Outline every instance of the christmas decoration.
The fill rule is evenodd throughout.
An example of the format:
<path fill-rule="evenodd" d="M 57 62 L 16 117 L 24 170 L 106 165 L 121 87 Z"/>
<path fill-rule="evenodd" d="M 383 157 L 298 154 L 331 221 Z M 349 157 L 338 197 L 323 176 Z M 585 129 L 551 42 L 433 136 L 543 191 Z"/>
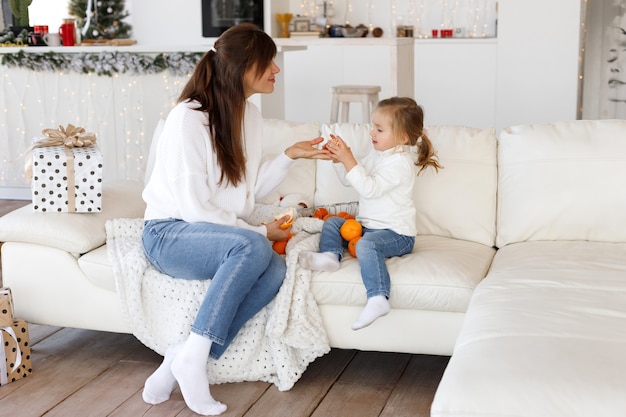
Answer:
<path fill-rule="evenodd" d="M 108 39 L 129 38 L 132 30 L 131 25 L 122 20 L 130 15 L 125 9 L 125 0 L 70 0 L 69 5 L 69 13 L 76 17 L 76 23 L 82 34 L 82 39 Z"/>
<path fill-rule="evenodd" d="M 93 73 L 102 76 L 111 76 L 115 74 L 128 73 L 136 75 L 160 73 L 167 70 L 174 75 L 186 75 L 192 73 L 197 63 L 203 55 L 203 52 L 184 52 L 162 53 L 155 55 L 142 54 L 138 53 L 109 51 L 96 53 L 77 53 L 67 54 L 54 52 L 36 53 L 27 53 L 21 50 L 15 53 L 2 54 L 2 65 L 23 68 L 35 71 L 50 71 L 54 72 L 69 71 L 86 74 Z"/>
<path fill-rule="evenodd" d="M 14 18 L 14 24 L 17 26 L 29 26 L 29 14 L 28 7 L 32 2 L 32 0 L 9 0 L 9 5 Z"/>

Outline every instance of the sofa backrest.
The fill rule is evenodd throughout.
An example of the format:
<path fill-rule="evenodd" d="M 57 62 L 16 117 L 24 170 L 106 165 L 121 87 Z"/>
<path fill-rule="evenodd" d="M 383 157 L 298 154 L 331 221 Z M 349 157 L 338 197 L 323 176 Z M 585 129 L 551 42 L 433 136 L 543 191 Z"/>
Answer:
<path fill-rule="evenodd" d="M 319 130 L 320 124 L 316 122 L 298 122 L 274 119 L 264 119 L 263 130 L 263 146 L 264 158 L 274 157 L 296 142 L 309 140 L 319 137 Z M 316 164 L 314 160 L 306 159 L 298 159 L 291 165 L 287 176 L 278 189 L 257 202 L 265 204 L 273 204 L 278 203 L 280 199 L 290 195 L 295 202 L 304 202 L 311 206 L 314 200 Z"/>
<path fill-rule="evenodd" d="M 414 194 L 417 212 L 417 227 L 419 235 L 437 235 L 478 242 L 490 246 L 495 245 L 497 168 L 496 164 L 497 144 L 494 129 L 480 129 L 458 126 L 428 126 L 427 130 L 437 152 L 440 163 L 445 167 L 438 172 L 430 169 L 423 172 L 417 179 Z M 317 161 L 315 201 L 316 205 L 328 205 L 358 201 L 358 196 L 353 189 L 343 186 L 336 175 L 330 161 Z M 341 136 L 351 148 L 357 159 L 366 154 L 371 148 L 368 124 L 345 123 L 321 124 L 321 134 L 328 141 L 330 132 Z"/>
<path fill-rule="evenodd" d="M 615 242 L 626 242 L 626 120 L 568 121 L 538 125 L 514 126 L 502 131 L 499 138 L 499 152 L 497 239 L 498 248 L 516 242 L 542 240 L 581 240 Z"/>

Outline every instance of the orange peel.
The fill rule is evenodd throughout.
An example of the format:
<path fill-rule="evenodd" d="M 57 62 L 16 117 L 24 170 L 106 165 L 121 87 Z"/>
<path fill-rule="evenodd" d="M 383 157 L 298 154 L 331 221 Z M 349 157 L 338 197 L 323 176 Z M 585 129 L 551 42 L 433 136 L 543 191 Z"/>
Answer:
<path fill-rule="evenodd" d="M 285 230 L 291 226 L 294 220 L 295 215 L 295 211 L 292 207 L 290 209 L 282 213 L 275 216 L 274 219 L 275 221 L 280 219 L 286 216 L 288 216 L 288 220 L 284 222 L 280 225 L 281 230 Z"/>

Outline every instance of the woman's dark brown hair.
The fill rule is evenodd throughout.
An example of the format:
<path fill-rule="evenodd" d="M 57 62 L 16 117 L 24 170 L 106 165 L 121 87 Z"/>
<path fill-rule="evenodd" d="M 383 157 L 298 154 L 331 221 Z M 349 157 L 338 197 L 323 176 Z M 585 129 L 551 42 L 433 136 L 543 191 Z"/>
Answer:
<path fill-rule="evenodd" d="M 224 180 L 236 187 L 245 177 L 245 153 L 242 134 L 242 125 L 246 100 L 243 81 L 244 75 L 248 69 L 254 69 L 258 78 L 270 66 L 277 52 L 276 45 L 269 35 L 252 23 L 244 23 L 232 27 L 225 31 L 216 41 L 213 48 L 205 54 L 197 64 L 193 73 L 179 96 L 178 102 L 182 102 L 196 100 L 199 104 L 196 110 L 208 112 L 212 141 L 221 170 L 220 185 Z"/>
<path fill-rule="evenodd" d="M 422 107 L 417 104 L 412 98 L 406 97 L 392 97 L 378 102 L 377 109 L 390 116 L 392 123 L 393 134 L 397 137 L 407 137 L 407 145 L 416 146 L 418 158 L 415 164 L 420 167 L 418 175 L 429 166 L 433 167 L 437 171 L 442 167 L 438 161 L 434 147 L 431 141 L 424 130 L 424 113 Z"/>

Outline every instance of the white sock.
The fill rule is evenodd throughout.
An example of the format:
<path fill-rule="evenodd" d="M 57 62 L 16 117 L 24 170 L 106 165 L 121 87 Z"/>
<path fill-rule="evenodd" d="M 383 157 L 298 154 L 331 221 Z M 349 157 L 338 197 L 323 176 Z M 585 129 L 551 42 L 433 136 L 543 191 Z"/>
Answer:
<path fill-rule="evenodd" d="M 202 415 L 218 415 L 226 411 L 227 406 L 213 399 L 210 392 L 207 370 L 207 362 L 212 342 L 208 339 L 195 333 L 191 333 L 189 337 L 173 360 L 171 367 L 171 371 L 179 385 L 185 402 L 190 409 L 195 412 Z"/>
<path fill-rule="evenodd" d="M 357 321 L 353 323 L 352 328 L 354 331 L 368 326 L 374 322 L 378 318 L 388 314 L 390 310 L 390 306 L 389 302 L 385 296 L 380 295 L 369 298 Z"/>
<path fill-rule="evenodd" d="M 171 371 L 171 366 L 173 359 L 183 345 L 179 344 L 178 345 L 170 346 L 166 352 L 162 363 L 152 375 L 146 380 L 142 394 L 143 399 L 146 403 L 156 405 L 168 400 L 172 392 L 176 386 L 176 380 Z"/>
<path fill-rule="evenodd" d="M 302 267 L 307 269 L 332 272 L 337 271 L 340 267 L 340 263 L 337 257 L 337 255 L 331 252 L 324 252 L 302 251 L 299 255 L 299 261 Z"/>

